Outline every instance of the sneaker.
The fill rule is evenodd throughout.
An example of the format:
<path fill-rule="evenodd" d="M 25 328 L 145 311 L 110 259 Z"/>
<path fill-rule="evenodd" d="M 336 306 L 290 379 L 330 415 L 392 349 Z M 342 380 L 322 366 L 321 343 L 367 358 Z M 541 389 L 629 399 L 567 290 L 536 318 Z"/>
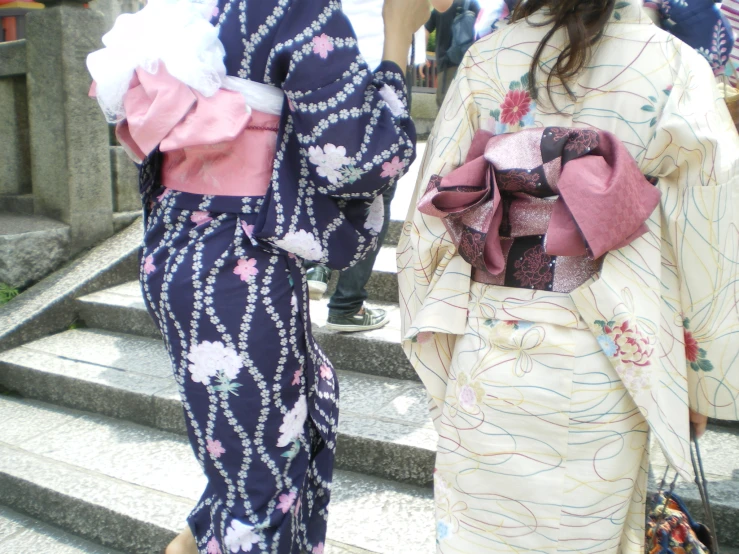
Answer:
<path fill-rule="evenodd" d="M 316 265 L 307 271 L 307 282 L 309 291 L 309 295 L 312 300 L 318 300 L 322 298 L 327 289 L 331 274 L 330 270 L 324 266 L 320 265 Z"/>
<path fill-rule="evenodd" d="M 385 310 L 379 309 L 372 309 L 364 307 L 359 313 L 351 315 L 329 313 L 326 329 L 331 331 L 346 332 L 353 332 L 366 331 L 381 328 L 389 322 L 389 318 Z"/>

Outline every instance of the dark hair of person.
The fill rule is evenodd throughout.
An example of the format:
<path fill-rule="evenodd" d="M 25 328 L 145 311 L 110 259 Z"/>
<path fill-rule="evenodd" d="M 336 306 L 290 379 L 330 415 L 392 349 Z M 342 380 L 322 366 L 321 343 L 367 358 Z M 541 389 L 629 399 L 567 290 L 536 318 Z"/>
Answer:
<path fill-rule="evenodd" d="M 551 16 L 546 21 L 536 26 L 543 26 L 553 24 L 537 48 L 530 67 L 529 91 L 533 99 L 538 99 L 538 91 L 536 85 L 536 72 L 540 69 L 543 50 L 552 37 L 562 28 L 566 31 L 568 40 L 565 47 L 559 55 L 554 65 L 548 71 L 546 88 L 551 100 L 551 89 L 553 78 L 560 80 L 568 94 L 573 97 L 570 82 L 582 70 L 588 59 L 592 45 L 602 36 L 604 28 L 613 11 L 616 0 L 519 0 L 514 10 L 513 21 L 524 19 L 542 9 L 546 9 Z"/>

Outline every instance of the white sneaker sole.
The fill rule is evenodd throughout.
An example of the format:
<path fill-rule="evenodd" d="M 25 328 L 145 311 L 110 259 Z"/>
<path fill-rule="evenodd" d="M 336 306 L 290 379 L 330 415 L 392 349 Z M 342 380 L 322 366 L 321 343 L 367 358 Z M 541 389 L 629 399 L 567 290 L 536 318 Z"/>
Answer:
<path fill-rule="evenodd" d="M 313 300 L 320 300 L 324 295 L 328 287 L 326 283 L 320 281 L 316 281 L 308 280 L 309 297 Z"/>
<path fill-rule="evenodd" d="M 353 325 L 333 324 L 327 322 L 325 328 L 330 331 L 341 332 L 355 332 L 368 331 L 378 329 L 383 327 L 389 323 L 389 317 L 386 317 L 385 319 L 375 324 L 371 325 Z"/>

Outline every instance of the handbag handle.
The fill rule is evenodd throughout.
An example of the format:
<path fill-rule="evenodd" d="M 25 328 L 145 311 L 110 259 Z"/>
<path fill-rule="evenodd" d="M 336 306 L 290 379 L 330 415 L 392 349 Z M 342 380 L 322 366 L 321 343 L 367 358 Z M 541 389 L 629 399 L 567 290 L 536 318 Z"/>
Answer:
<path fill-rule="evenodd" d="M 712 554 L 719 554 L 719 547 L 716 532 L 716 528 L 707 488 L 707 482 L 704 470 L 698 441 L 694 433 L 694 428 L 691 424 L 691 461 L 693 466 L 695 477 L 695 483 L 698 488 L 702 503 L 707 525 L 709 529 L 712 544 L 708 545 Z"/>

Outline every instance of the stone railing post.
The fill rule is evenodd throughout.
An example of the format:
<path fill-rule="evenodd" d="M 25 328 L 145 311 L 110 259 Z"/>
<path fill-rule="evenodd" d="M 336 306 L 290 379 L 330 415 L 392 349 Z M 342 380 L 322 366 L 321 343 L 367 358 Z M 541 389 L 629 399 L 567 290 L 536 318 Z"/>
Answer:
<path fill-rule="evenodd" d="M 85 63 L 87 54 L 101 47 L 100 39 L 106 30 L 103 14 L 80 5 L 67 2 L 28 14 L 26 23 L 27 51 L 27 76 L 33 192 L 36 212 L 70 225 L 70 246 L 73 254 L 113 235 L 113 207 L 108 127 L 96 102 L 87 96 L 91 81 Z"/>

